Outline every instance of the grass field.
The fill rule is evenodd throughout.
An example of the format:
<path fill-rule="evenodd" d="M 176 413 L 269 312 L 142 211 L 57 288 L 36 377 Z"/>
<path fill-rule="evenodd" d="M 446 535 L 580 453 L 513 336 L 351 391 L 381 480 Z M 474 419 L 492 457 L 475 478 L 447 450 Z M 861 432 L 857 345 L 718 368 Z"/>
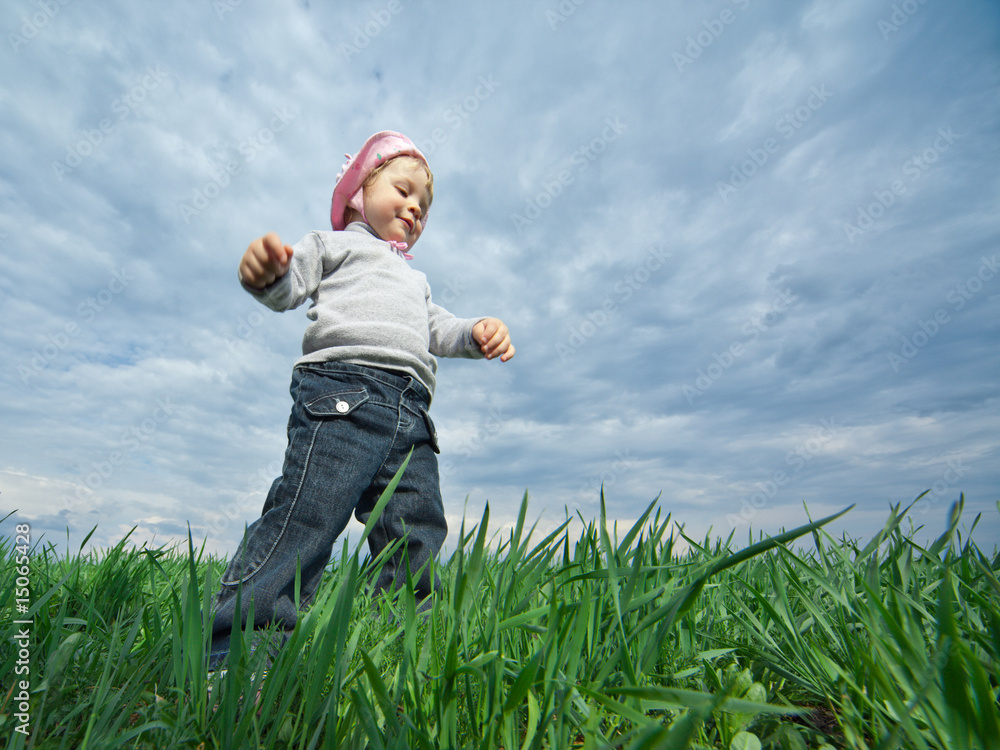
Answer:
<path fill-rule="evenodd" d="M 654 503 L 631 529 L 577 518 L 538 540 L 526 526 L 527 495 L 515 529 L 494 537 L 487 511 L 477 525 L 462 529 L 458 550 L 438 570 L 444 586 L 427 617 L 419 616 L 407 591 L 391 604 L 366 598 L 365 584 L 379 564 L 347 549 L 332 563 L 320 594 L 263 678 L 257 676 L 264 650 L 234 649 L 232 668 L 208 690 L 205 656 L 211 597 L 225 562 L 188 549 L 144 549 L 129 539 L 102 553 L 58 555 L 50 545 L 30 549 L 30 612 L 15 612 L 21 552 L 13 538 L 0 540 L 2 639 L 0 643 L 0 735 L 10 748 L 562 748 L 945 748 L 952 750 L 1000 748 L 1000 590 L 997 549 L 984 552 L 957 533 L 963 500 L 951 510 L 950 530 L 927 548 L 914 543 L 906 509 L 892 508 L 883 531 L 870 540 L 834 539 L 822 529 L 834 516 L 768 539 L 689 540 Z M 18 664 L 26 661 L 15 619 L 28 619 L 29 717 L 20 716 Z"/>

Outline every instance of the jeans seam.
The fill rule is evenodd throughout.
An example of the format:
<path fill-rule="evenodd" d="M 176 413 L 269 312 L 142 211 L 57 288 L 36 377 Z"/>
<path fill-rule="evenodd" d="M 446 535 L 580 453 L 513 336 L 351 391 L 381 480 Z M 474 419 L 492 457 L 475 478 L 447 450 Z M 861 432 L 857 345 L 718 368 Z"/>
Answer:
<path fill-rule="evenodd" d="M 379 467 L 372 478 L 373 483 L 377 477 L 379 477 L 393 453 L 396 445 L 396 440 L 399 434 L 400 426 L 400 421 L 398 411 L 397 412 L 397 417 L 393 435 L 388 444 L 385 456 Z M 376 525 L 373 529 L 377 528 L 385 537 L 386 531 L 384 524 L 385 520 L 385 507 L 376 522 Z M 390 498 L 390 504 L 392 499 Z"/>
<path fill-rule="evenodd" d="M 324 422 L 318 422 L 314 428 L 300 478 L 297 484 L 295 493 L 286 513 L 280 530 L 270 548 L 252 572 L 242 577 L 232 585 L 236 585 L 247 582 L 257 574 L 265 565 L 282 539 L 287 529 L 290 520 L 296 506 L 309 469 L 313 451 L 319 431 Z"/>
<path fill-rule="evenodd" d="M 399 416 L 397 410 L 397 418 L 392 437 L 389 441 L 384 458 L 374 475 L 373 480 L 380 475 L 385 467 L 387 462 L 391 456 L 395 447 L 397 437 L 399 434 Z"/>

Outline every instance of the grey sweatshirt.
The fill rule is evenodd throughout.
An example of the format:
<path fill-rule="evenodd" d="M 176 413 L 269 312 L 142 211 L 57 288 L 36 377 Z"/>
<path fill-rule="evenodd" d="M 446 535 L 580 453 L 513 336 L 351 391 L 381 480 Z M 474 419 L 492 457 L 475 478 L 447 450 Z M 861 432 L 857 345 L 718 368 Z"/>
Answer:
<path fill-rule="evenodd" d="M 303 355 L 296 363 L 336 361 L 406 372 L 418 379 L 433 396 L 436 383 L 436 356 L 478 358 L 483 356 L 472 337 L 472 327 L 483 318 L 460 319 L 432 301 L 430 288 L 424 274 L 411 268 L 386 242 L 379 239 L 367 225 L 359 222 L 348 225 L 344 231 L 314 231 L 293 246 L 293 256 L 288 273 L 261 291 L 243 286 L 266 306 L 278 312 L 296 308 L 308 299 L 313 299 L 306 316 L 312 321 L 305 330 L 302 347 Z"/>

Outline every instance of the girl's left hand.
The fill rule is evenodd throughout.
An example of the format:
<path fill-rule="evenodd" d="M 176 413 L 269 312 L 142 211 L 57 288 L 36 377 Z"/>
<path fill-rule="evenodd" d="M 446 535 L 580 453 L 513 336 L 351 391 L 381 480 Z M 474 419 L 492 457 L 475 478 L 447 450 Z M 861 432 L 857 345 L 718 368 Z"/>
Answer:
<path fill-rule="evenodd" d="M 487 359 L 492 359 L 498 356 L 503 363 L 509 360 L 515 355 L 515 347 L 511 344 L 508 327 L 498 318 L 486 318 L 476 323 L 472 331 L 473 338 L 480 346 L 481 350 Z"/>

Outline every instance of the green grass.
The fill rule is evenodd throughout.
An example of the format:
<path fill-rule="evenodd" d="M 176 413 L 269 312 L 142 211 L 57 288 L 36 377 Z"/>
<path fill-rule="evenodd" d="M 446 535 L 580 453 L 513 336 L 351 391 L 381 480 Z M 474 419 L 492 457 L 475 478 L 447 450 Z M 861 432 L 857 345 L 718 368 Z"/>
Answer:
<path fill-rule="evenodd" d="M 1000 555 L 984 552 L 957 532 L 963 501 L 954 504 L 947 533 L 927 548 L 902 530 L 909 509 L 892 508 L 884 530 L 866 543 L 830 537 L 823 529 L 835 516 L 736 548 L 733 539 L 689 540 L 654 503 L 625 534 L 600 520 L 573 519 L 540 540 L 525 526 L 527 495 L 514 530 L 500 537 L 489 531 L 489 509 L 476 527 L 461 529 L 459 549 L 438 570 L 443 587 L 429 616 L 419 616 L 409 591 L 391 603 L 367 599 L 365 585 L 381 564 L 346 548 L 331 565 L 320 592 L 262 681 L 254 677 L 262 656 L 234 638 L 233 666 L 208 695 L 205 658 L 211 598 L 225 562 L 194 550 L 138 549 L 129 538 L 103 553 L 59 555 L 51 545 L 31 549 L 30 736 L 17 732 L 15 617 L 16 540 L 0 539 L 2 638 L 0 642 L 0 734 L 11 748 L 433 748 L 608 748 L 945 748 L 952 750 L 1000 748 L 997 696 L 1000 683 Z"/>

